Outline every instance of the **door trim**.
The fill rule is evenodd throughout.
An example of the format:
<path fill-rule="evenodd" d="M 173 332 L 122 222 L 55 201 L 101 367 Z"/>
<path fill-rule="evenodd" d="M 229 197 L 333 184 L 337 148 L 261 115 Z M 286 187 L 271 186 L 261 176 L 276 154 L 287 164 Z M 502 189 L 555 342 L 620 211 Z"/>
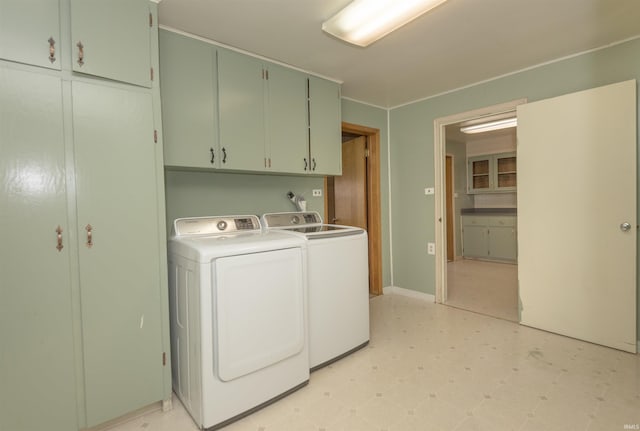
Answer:
<path fill-rule="evenodd" d="M 436 284 L 435 291 L 436 303 L 445 303 L 447 296 L 447 274 L 446 267 L 447 263 L 446 248 L 446 223 L 444 223 L 446 215 L 445 171 L 446 141 L 445 126 L 482 117 L 506 112 L 515 111 L 517 106 L 528 102 L 525 98 L 499 104 L 434 119 L 434 162 L 435 184 L 435 215 L 434 213 L 436 252 Z"/>
<path fill-rule="evenodd" d="M 447 154 L 445 156 L 445 161 L 450 159 L 450 169 L 447 170 L 445 165 L 445 217 L 446 257 L 447 261 L 455 261 L 457 257 L 456 252 L 456 242 L 457 236 L 455 219 L 456 209 L 454 196 L 455 192 L 455 158 L 453 154 Z M 450 188 L 446 187 L 447 176 L 450 177 Z M 446 211 L 450 208 L 450 212 Z M 451 237 L 451 241 L 449 241 L 449 237 Z M 446 202 L 449 200 L 450 204 Z"/>
<path fill-rule="evenodd" d="M 342 132 L 365 136 L 367 140 L 367 146 L 369 153 L 367 160 L 367 214 L 368 234 L 369 280 L 369 293 L 373 295 L 382 295 L 383 291 L 382 280 L 382 253 L 381 230 L 381 209 L 380 186 L 380 130 L 375 128 L 342 122 Z M 325 219 L 327 219 L 328 199 L 327 192 L 328 184 L 327 177 L 324 178 L 325 198 Z"/>

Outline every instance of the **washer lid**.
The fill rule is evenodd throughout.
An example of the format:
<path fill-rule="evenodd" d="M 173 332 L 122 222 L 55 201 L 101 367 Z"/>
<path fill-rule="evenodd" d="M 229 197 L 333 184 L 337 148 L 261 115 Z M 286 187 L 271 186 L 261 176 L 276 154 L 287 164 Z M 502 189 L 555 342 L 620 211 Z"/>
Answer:
<path fill-rule="evenodd" d="M 242 216 L 196 217 L 178 219 L 174 221 L 174 233 L 168 242 L 168 251 L 194 261 L 206 263 L 217 257 L 263 252 L 273 250 L 304 246 L 304 240 L 277 231 L 269 232 L 262 232 L 257 215 Z"/>

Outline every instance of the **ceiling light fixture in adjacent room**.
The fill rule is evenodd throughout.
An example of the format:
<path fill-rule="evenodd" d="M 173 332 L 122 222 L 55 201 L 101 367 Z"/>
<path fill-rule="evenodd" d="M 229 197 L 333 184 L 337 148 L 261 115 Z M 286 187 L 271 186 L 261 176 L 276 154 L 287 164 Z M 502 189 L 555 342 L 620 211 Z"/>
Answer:
<path fill-rule="evenodd" d="M 460 131 L 468 134 L 479 133 L 497 130 L 515 127 L 517 127 L 517 120 L 516 116 L 511 118 L 508 118 L 492 121 L 476 124 L 465 126 L 460 128 Z"/>
<path fill-rule="evenodd" d="M 322 30 L 338 38 L 355 45 L 365 47 L 406 24 L 447 0 L 355 0 L 327 21 L 322 24 Z"/>

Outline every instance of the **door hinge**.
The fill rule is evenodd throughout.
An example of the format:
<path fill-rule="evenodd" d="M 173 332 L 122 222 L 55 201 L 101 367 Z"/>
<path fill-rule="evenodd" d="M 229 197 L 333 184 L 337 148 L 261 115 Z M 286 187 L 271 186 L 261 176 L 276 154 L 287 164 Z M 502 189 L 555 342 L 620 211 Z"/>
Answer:
<path fill-rule="evenodd" d="M 157 130 L 154 130 L 154 143 L 157 143 L 158 141 L 158 135 Z"/>
<path fill-rule="evenodd" d="M 162 365 L 165 366 L 166 366 L 166 352 L 163 352 L 162 357 Z"/>
<path fill-rule="evenodd" d="M 365 158 L 368 158 L 370 155 L 369 148 L 365 148 Z"/>
<path fill-rule="evenodd" d="M 153 27 L 153 17 L 152 13 L 149 13 L 149 27 Z"/>
<path fill-rule="evenodd" d="M 154 81 L 154 70 L 152 66 L 150 69 L 150 75 L 151 81 Z"/>

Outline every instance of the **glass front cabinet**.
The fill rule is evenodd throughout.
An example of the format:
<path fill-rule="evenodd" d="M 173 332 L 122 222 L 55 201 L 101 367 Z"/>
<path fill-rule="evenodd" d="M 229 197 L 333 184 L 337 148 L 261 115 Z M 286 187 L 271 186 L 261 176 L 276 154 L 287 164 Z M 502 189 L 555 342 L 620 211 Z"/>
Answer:
<path fill-rule="evenodd" d="M 510 153 L 504 153 L 471 157 L 468 160 L 468 193 L 488 193 L 511 192 L 516 191 L 517 181 L 517 160 L 515 151 Z"/>

